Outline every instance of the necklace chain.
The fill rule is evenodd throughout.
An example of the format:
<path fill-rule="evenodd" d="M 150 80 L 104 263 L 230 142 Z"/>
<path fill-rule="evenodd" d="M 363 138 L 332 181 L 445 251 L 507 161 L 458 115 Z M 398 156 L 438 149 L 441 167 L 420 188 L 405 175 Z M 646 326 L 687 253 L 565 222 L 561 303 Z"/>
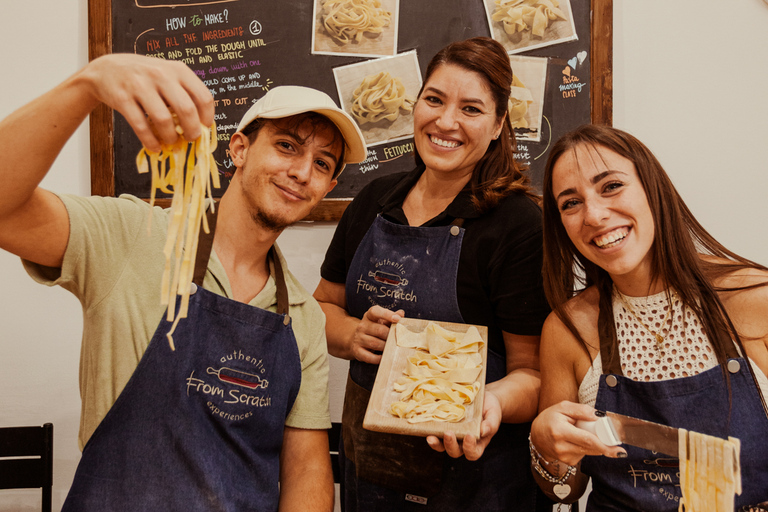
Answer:
<path fill-rule="evenodd" d="M 674 292 L 671 293 L 671 297 L 669 302 L 667 312 L 658 331 L 654 331 L 650 329 L 636 313 L 625 297 L 623 293 L 617 289 L 616 290 L 620 299 L 626 308 L 639 323 L 655 338 L 657 346 L 660 350 L 662 346 L 665 336 L 660 335 L 663 329 L 670 317 L 672 310 L 672 301 L 675 296 Z"/>

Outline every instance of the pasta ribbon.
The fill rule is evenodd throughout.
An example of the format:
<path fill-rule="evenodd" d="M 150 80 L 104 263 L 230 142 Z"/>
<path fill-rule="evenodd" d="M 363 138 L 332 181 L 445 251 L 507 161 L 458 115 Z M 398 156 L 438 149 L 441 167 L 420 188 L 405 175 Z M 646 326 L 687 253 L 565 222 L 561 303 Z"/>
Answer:
<path fill-rule="evenodd" d="M 382 119 L 393 121 L 400 115 L 400 109 L 408 113 L 412 111 L 415 100 L 406 94 L 405 88 L 400 79 L 396 77 L 392 77 L 389 72 L 382 71 L 377 74 L 365 77 L 363 81 L 353 92 L 353 103 L 351 109 L 352 114 L 360 125 L 367 123 L 374 123 Z"/>
<path fill-rule="evenodd" d="M 512 128 L 528 128 L 529 124 L 525 116 L 531 103 L 533 103 L 533 97 L 530 90 L 525 86 L 519 78 L 515 75 L 512 83 L 511 92 L 508 103 L 508 113 L 510 122 Z"/>
<path fill-rule="evenodd" d="M 391 13 L 382 8 L 380 0 L 325 0 L 322 5 L 323 11 L 322 22 L 327 32 L 342 45 L 354 41 L 359 43 L 365 33 L 378 34 L 382 33 L 384 27 L 389 26 Z"/>
<path fill-rule="evenodd" d="M 479 377 L 482 370 L 482 356 L 480 352 L 484 342 L 474 325 L 465 333 L 449 331 L 430 321 L 425 330 L 416 334 L 400 324 L 396 324 L 396 338 L 398 346 L 415 349 L 410 356 L 403 376 L 394 383 L 394 390 L 399 393 L 399 399 L 390 406 L 391 413 L 412 423 L 435 421 L 458 422 L 464 418 L 467 405 L 473 402 L 480 388 Z"/>
<path fill-rule="evenodd" d="M 501 21 L 506 33 L 510 35 L 528 30 L 535 36 L 542 38 L 551 21 L 566 20 L 565 14 L 559 7 L 559 2 L 555 0 L 495 0 L 496 9 L 492 16 L 492 21 Z"/>
<path fill-rule="evenodd" d="M 205 214 L 205 199 L 212 196 L 212 187 L 220 188 L 219 174 L 213 153 L 217 146 L 217 137 L 215 124 L 210 127 L 201 126 L 202 132 L 200 137 L 193 141 L 187 141 L 183 136 L 183 131 L 177 123 L 178 140 L 172 145 L 163 145 L 160 153 L 141 148 L 136 159 L 139 174 L 151 172 L 152 185 L 151 189 L 150 206 L 154 205 L 157 190 L 171 194 L 171 219 L 164 248 L 165 262 L 161 285 L 161 305 L 167 305 L 167 320 L 174 323 L 167 335 L 171 349 L 175 350 L 172 335 L 179 321 L 187 316 L 189 300 L 200 226 L 209 234 L 209 228 Z M 176 312 L 176 295 L 181 296 L 181 302 Z"/>
<path fill-rule="evenodd" d="M 739 439 L 731 437 L 724 439 L 695 432 L 679 429 L 680 484 L 682 495 L 678 512 L 734 512 L 734 494 L 741 494 L 740 447 Z"/>

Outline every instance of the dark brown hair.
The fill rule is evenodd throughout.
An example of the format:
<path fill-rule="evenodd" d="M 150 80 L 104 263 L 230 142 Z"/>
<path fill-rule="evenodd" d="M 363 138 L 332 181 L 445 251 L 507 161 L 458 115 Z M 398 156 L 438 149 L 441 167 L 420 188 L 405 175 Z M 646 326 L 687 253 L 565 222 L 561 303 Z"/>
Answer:
<path fill-rule="evenodd" d="M 424 82 L 426 84 L 436 69 L 445 64 L 451 64 L 477 73 L 483 77 L 490 90 L 495 103 L 495 113 L 498 120 L 504 117 L 504 123 L 498 139 L 492 140 L 485 154 L 476 165 L 468 186 L 471 192 L 473 202 L 478 211 L 482 213 L 492 208 L 503 198 L 517 191 L 527 194 L 538 202 L 538 196 L 532 191 L 529 178 L 520 164 L 514 160 L 516 141 L 508 116 L 505 117 L 507 111 L 513 75 L 508 56 L 503 46 L 495 40 L 484 37 L 476 37 L 447 45 L 434 56 L 427 67 Z M 414 148 L 416 162 L 419 167 L 425 166 L 416 148 Z"/>
<path fill-rule="evenodd" d="M 719 278 L 735 270 L 747 268 L 767 269 L 728 250 L 710 235 L 693 216 L 659 162 L 649 149 L 635 137 L 623 131 L 606 126 L 584 125 L 565 135 L 553 146 L 546 164 L 543 185 L 544 288 L 551 307 L 586 349 L 586 343 L 565 312 L 565 303 L 576 294 L 593 285 L 599 290 L 599 312 L 598 329 L 601 339 L 607 337 L 615 342 L 616 336 L 612 306 L 612 281 L 607 272 L 581 255 L 572 243 L 561 221 L 557 203 L 552 191 L 552 170 L 560 157 L 580 146 L 606 147 L 634 163 L 655 223 L 654 241 L 651 250 L 651 270 L 653 279 L 659 279 L 676 292 L 682 300 L 699 318 L 712 344 L 718 360 L 721 364 L 725 361 L 726 348 L 734 339 L 744 355 L 741 340 L 718 295 L 718 291 L 732 291 L 766 285 L 765 283 L 737 288 L 723 288 L 712 284 Z"/>
<path fill-rule="evenodd" d="M 283 128 L 289 132 L 300 144 L 303 144 L 309 139 L 314 137 L 318 130 L 329 128 L 333 131 L 334 136 L 330 144 L 331 147 L 341 140 L 341 152 L 335 168 L 333 172 L 332 179 L 336 179 L 344 167 L 344 160 L 346 149 L 346 145 L 339 129 L 330 119 L 323 115 L 315 112 L 309 112 L 283 118 L 271 119 L 261 118 L 257 118 L 246 126 L 241 131 L 248 139 L 251 144 L 255 142 L 261 129 L 268 123 L 287 123 Z M 304 124 L 308 124 L 310 130 L 306 137 L 299 137 L 299 131 Z"/>

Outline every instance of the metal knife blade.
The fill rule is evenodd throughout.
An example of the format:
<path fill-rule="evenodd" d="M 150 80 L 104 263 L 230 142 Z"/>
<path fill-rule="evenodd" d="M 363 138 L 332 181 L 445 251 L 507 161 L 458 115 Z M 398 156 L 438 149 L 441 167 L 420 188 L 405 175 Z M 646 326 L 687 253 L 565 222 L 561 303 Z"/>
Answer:
<path fill-rule="evenodd" d="M 612 412 L 605 412 L 606 416 L 601 417 L 595 422 L 578 421 L 575 425 L 597 435 L 601 442 L 608 445 L 627 444 L 678 458 L 679 450 L 678 429 L 664 425 Z"/>
<path fill-rule="evenodd" d="M 643 420 L 607 411 L 607 416 L 611 419 L 613 426 L 622 442 L 628 444 L 675 457 L 679 455 L 679 437 L 678 429 L 661 424 Z"/>

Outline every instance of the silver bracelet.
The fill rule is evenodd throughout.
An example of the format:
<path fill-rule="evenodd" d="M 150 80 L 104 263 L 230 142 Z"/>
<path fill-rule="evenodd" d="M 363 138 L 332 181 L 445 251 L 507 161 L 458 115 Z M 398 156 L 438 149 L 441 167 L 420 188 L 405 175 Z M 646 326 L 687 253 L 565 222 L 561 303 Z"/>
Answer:
<path fill-rule="evenodd" d="M 545 460 L 534 446 L 531 440 L 530 434 L 528 435 L 529 447 L 533 468 L 546 480 L 557 485 L 563 485 L 565 481 L 569 479 L 576 471 L 576 467 L 564 463 L 568 468 L 565 474 L 559 478 L 551 474 L 548 470 L 541 466 L 542 461 L 547 466 L 554 463 Z"/>

